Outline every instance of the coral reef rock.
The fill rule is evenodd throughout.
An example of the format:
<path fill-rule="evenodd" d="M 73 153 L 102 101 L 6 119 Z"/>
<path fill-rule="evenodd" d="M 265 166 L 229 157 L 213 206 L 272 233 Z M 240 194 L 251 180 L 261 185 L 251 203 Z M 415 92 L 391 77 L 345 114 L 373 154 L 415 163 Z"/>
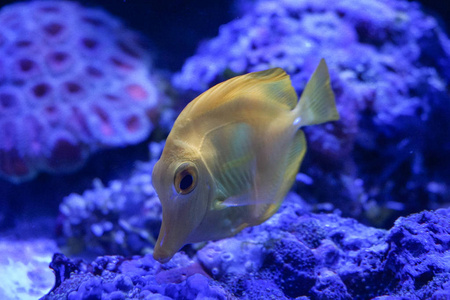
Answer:
<path fill-rule="evenodd" d="M 321 58 L 325 58 L 330 69 L 332 85 L 341 117 L 340 121 L 305 129 L 310 150 L 304 160 L 303 171 L 317 184 L 300 186 L 306 199 L 314 202 L 316 198 L 331 202 L 348 216 L 358 217 L 373 224 L 389 228 L 398 216 L 427 209 L 443 208 L 450 197 L 448 173 L 450 168 L 448 136 L 450 132 L 448 83 L 450 79 L 450 41 L 434 18 L 423 13 L 418 3 L 395 0 L 330 1 L 286 0 L 237 1 L 238 18 L 220 27 L 218 36 L 200 45 L 196 54 L 188 59 L 180 72 L 174 75 L 172 81 L 177 88 L 185 91 L 181 98 L 187 100 L 215 84 L 235 75 L 281 66 L 288 72 L 299 95 Z"/>
<path fill-rule="evenodd" d="M 66 255 L 72 254 L 89 253 L 97 255 L 103 255 L 112 253 L 126 256 L 147 253 L 152 249 L 157 237 L 161 223 L 162 207 L 150 180 L 155 160 L 146 163 L 138 162 L 132 175 L 127 180 L 113 180 L 105 187 L 99 179 L 93 181 L 94 189 L 86 190 L 82 195 L 73 193 L 64 198 L 59 208 L 59 215 L 57 221 L 58 242 Z M 150 151 L 153 158 L 160 156 L 164 143 L 151 142 Z"/>
<path fill-rule="evenodd" d="M 182 252 L 177 253 L 171 261 L 162 265 L 155 261 L 150 255 L 129 257 L 111 256 L 99 257 L 90 264 L 79 261 L 72 261 L 58 254 L 52 266 L 57 276 L 57 285 L 44 299 L 126 299 L 333 299 L 385 299 L 389 296 L 398 299 L 445 299 L 450 296 L 450 209 L 442 209 L 432 212 L 427 211 L 398 219 L 389 231 L 365 226 L 353 219 L 343 218 L 333 214 L 312 214 L 302 199 L 291 192 L 279 212 L 266 222 L 258 226 L 245 229 L 235 237 L 209 243 L 190 258 Z"/>
<path fill-rule="evenodd" d="M 31 178 L 40 171 L 54 172 L 71 171 L 82 165 L 88 155 L 96 150 L 138 143 L 148 137 L 153 128 L 158 112 L 158 101 L 164 98 L 157 89 L 158 80 L 151 70 L 151 62 L 145 40 L 142 36 L 128 29 L 118 20 L 100 9 L 86 8 L 74 2 L 64 1 L 30 1 L 5 6 L 0 11 L 0 141 L 0 175 L 8 180 L 19 182 Z"/>

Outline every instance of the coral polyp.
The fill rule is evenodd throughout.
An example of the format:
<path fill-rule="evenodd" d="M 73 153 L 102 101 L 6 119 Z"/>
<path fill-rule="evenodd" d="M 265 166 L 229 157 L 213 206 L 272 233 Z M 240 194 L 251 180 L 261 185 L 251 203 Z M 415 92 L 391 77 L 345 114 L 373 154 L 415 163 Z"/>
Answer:
<path fill-rule="evenodd" d="M 150 117 L 156 115 L 158 102 L 162 98 L 156 87 L 156 78 L 152 71 L 151 60 L 144 39 L 137 33 L 127 28 L 116 18 L 99 9 L 87 8 L 70 1 L 35 1 L 4 6 L 0 12 L 0 140 L 0 175 L 9 180 L 19 182 L 34 177 L 39 171 L 56 172 L 72 171 L 83 164 L 89 154 L 102 149 L 138 143 L 148 137 L 154 126 Z"/>

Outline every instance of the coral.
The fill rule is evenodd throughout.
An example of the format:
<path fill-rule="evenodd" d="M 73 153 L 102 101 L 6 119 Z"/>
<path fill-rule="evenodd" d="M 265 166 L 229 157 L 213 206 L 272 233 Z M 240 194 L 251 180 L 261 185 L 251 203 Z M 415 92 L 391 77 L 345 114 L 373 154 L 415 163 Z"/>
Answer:
<path fill-rule="evenodd" d="M 293 298 L 302 295 L 306 295 L 311 288 L 315 285 L 316 278 L 314 270 L 317 264 L 316 259 L 311 249 L 299 241 L 288 237 L 275 241 L 264 261 L 263 270 L 272 274 L 278 274 L 274 280 L 277 285 L 280 286 L 286 296 Z"/>
<path fill-rule="evenodd" d="M 450 209 L 442 209 L 435 212 L 425 212 L 398 219 L 393 228 L 388 231 L 364 226 L 352 219 L 345 219 L 332 214 L 319 214 L 304 213 L 296 218 L 303 225 L 284 223 L 280 220 L 290 219 L 293 213 L 303 205 L 291 193 L 286 202 L 275 216 L 276 220 L 265 223 L 252 229 L 247 229 L 237 236 L 224 241 L 212 242 L 198 252 L 197 256 L 207 272 L 222 283 L 236 295 L 243 295 L 248 287 L 254 285 L 256 280 L 264 281 L 268 287 L 275 286 L 285 297 L 292 298 L 306 296 L 315 299 L 365 299 L 386 294 L 411 299 L 421 299 L 445 293 L 444 287 L 450 279 L 450 270 L 448 262 L 450 251 L 449 233 Z M 215 267 L 227 271 L 227 266 L 221 261 L 211 264 L 211 260 L 204 260 L 205 254 L 221 245 L 233 245 L 240 241 L 241 247 L 224 248 L 222 253 L 229 252 L 236 260 L 231 259 L 228 263 L 229 272 L 221 273 L 218 278 L 214 273 Z M 242 264 L 245 260 L 251 261 L 256 254 L 241 250 L 253 243 L 260 245 L 259 255 L 257 267 L 248 272 L 237 272 L 230 266 Z M 326 229 L 320 235 L 320 244 L 306 244 L 312 234 L 301 228 L 309 226 L 311 232 L 316 232 L 318 227 Z M 297 227 L 303 230 L 297 232 Z"/>
<path fill-rule="evenodd" d="M 138 34 L 126 28 L 120 21 L 101 10 L 83 7 L 75 2 L 63 1 L 31 1 L 4 6 L 0 12 L 0 141 L 0 175 L 8 180 L 19 182 L 31 178 L 40 171 L 57 172 L 70 171 L 82 165 L 90 153 L 102 149 L 138 143 L 148 137 L 154 126 L 158 112 L 158 101 L 164 98 L 157 89 L 158 79 L 151 71 L 150 58 L 143 38 Z"/>
<path fill-rule="evenodd" d="M 48 263 L 51 259 L 52 253 L 58 250 L 54 241 L 47 239 L 36 239 L 28 241 L 6 238 L 2 237 L 0 241 L 0 250 L 1 254 L 0 263 L 0 299 L 23 300 L 29 300 L 36 299 L 45 295 L 54 284 L 54 277 L 50 269 L 48 269 Z"/>
<path fill-rule="evenodd" d="M 145 163 L 138 163 L 132 175 L 127 180 L 113 180 L 105 187 L 100 180 L 94 180 L 94 189 L 85 191 L 82 195 L 73 193 L 64 198 L 60 206 L 57 226 L 60 245 L 69 253 L 78 253 L 85 252 L 100 255 L 111 253 L 129 255 L 148 253 L 153 246 L 156 239 L 161 222 L 161 205 L 151 182 L 151 175 L 155 160 Z M 164 144 L 150 143 L 152 157 L 158 157 Z"/>
<path fill-rule="evenodd" d="M 450 162 L 446 154 L 450 149 L 447 137 L 450 131 L 448 118 L 450 97 L 448 91 L 450 55 L 450 42 L 435 19 L 423 13 L 418 4 L 400 0 L 392 1 L 340 1 L 242 0 L 238 2 L 238 18 L 220 27 L 218 36 L 200 45 L 196 54 L 187 60 L 181 71 L 173 76 L 172 81 L 177 88 L 185 91 L 180 98 L 188 99 L 211 86 L 234 75 L 274 67 L 282 67 L 290 74 L 293 85 L 299 94 L 321 58 L 325 58 L 330 70 L 331 80 L 341 118 L 338 122 L 305 128 L 310 150 L 302 167 L 315 183 L 308 186 L 300 184 L 302 194 L 309 200 L 322 199 L 331 203 L 347 215 L 353 216 L 380 226 L 391 226 L 391 222 L 401 214 L 445 206 L 450 196 L 450 183 L 445 175 L 450 168 Z"/>
<path fill-rule="evenodd" d="M 422 299 L 431 297 L 437 289 L 445 284 L 448 285 L 450 278 L 449 269 L 450 271 L 450 209 L 440 210 L 433 213 L 427 211 L 405 218 L 401 218 L 397 220 L 394 228 L 390 230 L 386 240 L 390 247 L 386 257 L 387 274 L 392 280 L 390 284 L 397 287 L 394 291 L 399 295 L 410 298 L 416 297 Z M 447 296 L 450 292 L 447 288 Z"/>
<path fill-rule="evenodd" d="M 207 245 L 199 252 L 197 254 L 198 260 L 209 270 L 215 279 L 221 279 L 223 276 L 231 274 L 240 275 L 256 271 L 260 268 L 263 262 L 261 253 L 262 254 L 264 250 L 263 243 L 253 240 L 248 242 L 236 239 L 232 240 L 225 239 Z M 268 235 L 261 235 L 260 238 L 263 239 Z"/>
<path fill-rule="evenodd" d="M 229 294 L 198 267 L 196 263 L 188 259 L 186 255 L 177 253 L 170 264 L 161 266 L 149 255 L 127 259 L 113 256 L 100 257 L 88 265 L 82 261 L 72 262 L 60 254 L 53 258 L 63 262 L 57 266 L 53 267 L 56 275 L 68 267 L 76 269 L 69 276 L 61 279 L 61 284 L 55 287 L 44 299 L 162 299 L 229 299 Z"/>
<path fill-rule="evenodd" d="M 365 226 L 352 219 L 343 218 L 333 214 L 316 214 L 305 212 L 301 199 L 291 192 L 277 214 L 266 222 L 258 226 L 245 229 L 234 237 L 209 243 L 190 258 L 182 252 L 177 253 L 171 261 L 161 265 L 149 255 L 126 258 L 118 256 L 100 256 L 90 264 L 68 260 L 59 255 L 55 257 L 52 266 L 60 283 L 45 299 L 64 299 L 68 294 L 70 299 L 91 297 L 97 299 L 141 299 L 150 295 L 158 299 L 383 299 L 390 297 L 397 299 L 440 299 L 450 294 L 450 209 L 442 209 L 432 212 L 427 211 L 398 219 L 389 231 Z M 319 227 L 324 229 L 317 240 L 311 243 L 311 232 L 317 232 Z M 67 270 L 75 270 L 67 276 Z"/>
<path fill-rule="evenodd" d="M 348 292 L 346 287 L 339 276 L 334 272 L 327 269 L 317 271 L 317 280 L 314 287 L 310 291 L 311 298 L 316 299 L 339 299 L 346 300 L 353 299 Z"/>

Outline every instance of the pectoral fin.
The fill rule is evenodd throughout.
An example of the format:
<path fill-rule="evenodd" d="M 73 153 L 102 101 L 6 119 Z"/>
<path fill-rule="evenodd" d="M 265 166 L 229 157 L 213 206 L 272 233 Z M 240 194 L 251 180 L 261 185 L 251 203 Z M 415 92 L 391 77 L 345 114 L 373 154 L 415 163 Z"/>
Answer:
<path fill-rule="evenodd" d="M 252 147 L 252 132 L 250 126 L 245 123 L 230 123 L 215 129 L 209 133 L 211 144 L 205 144 L 204 147 L 212 147 L 215 153 L 211 160 L 211 171 L 217 184 L 220 201 L 219 205 L 228 206 L 237 206 L 249 204 L 252 200 L 255 186 L 254 181 L 256 170 L 256 157 Z M 202 151 L 207 150 L 202 147 Z"/>

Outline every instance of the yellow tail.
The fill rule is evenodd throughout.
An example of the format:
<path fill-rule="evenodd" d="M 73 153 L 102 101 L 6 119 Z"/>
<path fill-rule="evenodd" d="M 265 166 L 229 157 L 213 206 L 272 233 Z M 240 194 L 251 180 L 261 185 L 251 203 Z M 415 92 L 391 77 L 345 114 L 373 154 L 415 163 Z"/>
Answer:
<path fill-rule="evenodd" d="M 318 124 L 339 119 L 339 114 L 337 111 L 335 101 L 335 97 L 330 85 L 330 79 L 327 65 L 324 59 L 322 59 L 308 82 L 303 92 L 297 105 L 294 109 L 298 116 L 295 123 L 299 128 L 303 126 Z"/>

